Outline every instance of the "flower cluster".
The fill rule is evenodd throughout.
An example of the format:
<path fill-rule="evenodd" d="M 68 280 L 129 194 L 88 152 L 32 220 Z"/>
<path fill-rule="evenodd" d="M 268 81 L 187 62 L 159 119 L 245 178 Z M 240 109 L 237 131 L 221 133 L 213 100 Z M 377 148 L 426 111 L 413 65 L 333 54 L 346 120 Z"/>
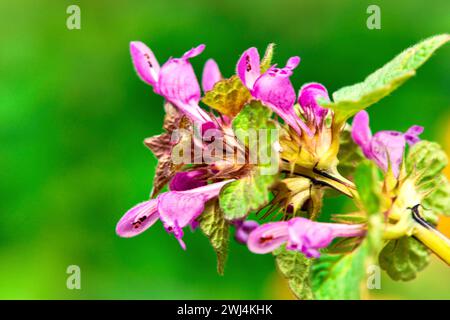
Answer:
<path fill-rule="evenodd" d="M 200 86 L 190 60 L 204 52 L 204 44 L 189 50 L 179 58 L 171 58 L 161 66 L 152 51 L 143 42 L 132 42 L 130 46 L 132 60 L 138 76 L 165 100 L 166 112 L 163 134 L 145 139 L 145 143 L 158 159 L 153 191 L 149 199 L 131 208 L 118 222 L 115 232 L 122 237 L 133 237 L 143 232 L 160 220 L 167 232 L 175 236 L 182 248 L 186 250 L 183 228 L 190 226 L 193 231 L 198 227 L 208 236 L 222 264 L 230 227 L 234 228 L 236 241 L 247 246 L 250 251 L 257 254 L 276 253 L 278 263 L 283 263 L 278 250 L 320 260 L 322 256 L 344 251 L 349 256 L 356 252 L 373 252 L 379 250 L 377 243 L 413 235 L 445 260 L 450 262 L 450 242 L 440 243 L 445 237 L 436 235 L 432 225 L 420 214 L 421 203 L 433 204 L 432 210 L 447 210 L 450 185 L 440 172 L 446 159 L 435 145 L 419 140 L 424 128 L 415 124 L 404 133 L 396 131 L 381 131 L 372 135 L 366 108 L 388 94 L 406 80 L 441 45 L 450 39 L 447 34 L 428 39 L 408 50 L 360 83 L 337 91 L 330 97 L 324 85 L 314 82 L 305 83 L 297 92 L 290 80 L 301 61 L 297 55 L 289 58 L 283 68 L 272 63 L 273 45 L 269 46 L 262 59 L 254 46 L 245 51 L 237 62 L 235 75 L 225 79 L 213 58 L 206 61 Z M 326 189 L 351 197 L 358 211 L 351 214 L 335 214 L 331 218 L 319 219 Z M 267 165 L 259 160 L 251 163 L 252 148 L 267 151 L 277 159 L 275 172 L 264 172 Z M 267 129 L 279 131 L 279 141 L 264 140 L 249 144 L 250 131 L 260 130 L 267 139 Z M 206 161 L 203 154 L 194 156 L 196 162 L 174 161 L 174 154 L 181 149 L 184 155 L 195 155 L 197 150 L 210 155 L 213 161 Z M 434 147 L 431 161 L 424 154 Z M 222 153 L 231 151 L 237 153 L 225 158 Z M 340 172 L 344 164 L 348 169 L 344 177 Z M 386 268 L 391 276 L 394 262 Z M 350 142 L 343 139 L 347 132 L 351 138 Z M 352 244 L 343 249 L 341 242 Z M 353 116 L 352 127 L 347 121 Z M 180 135 L 178 129 L 188 129 Z"/>

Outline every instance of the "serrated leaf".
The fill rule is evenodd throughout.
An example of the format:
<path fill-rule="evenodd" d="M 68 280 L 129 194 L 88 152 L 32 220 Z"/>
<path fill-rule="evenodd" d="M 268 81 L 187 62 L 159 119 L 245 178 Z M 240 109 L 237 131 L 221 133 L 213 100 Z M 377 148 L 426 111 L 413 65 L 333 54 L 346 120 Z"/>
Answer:
<path fill-rule="evenodd" d="M 448 160 L 446 153 L 438 143 L 423 140 L 415 144 L 409 151 L 406 163 L 407 172 L 412 174 L 414 170 L 420 175 L 422 180 L 433 179 L 447 166 Z"/>
<path fill-rule="evenodd" d="M 204 211 L 198 220 L 200 228 L 204 234 L 208 237 L 213 248 L 217 256 L 217 270 L 220 275 L 224 275 L 224 269 L 228 254 L 229 234 L 229 223 L 225 219 L 216 199 L 207 203 Z"/>
<path fill-rule="evenodd" d="M 365 210 L 369 215 L 378 214 L 380 209 L 380 198 L 381 188 L 378 170 L 374 164 L 371 161 L 365 160 L 357 167 L 354 178 L 359 197 Z"/>
<path fill-rule="evenodd" d="M 368 243 L 365 242 L 354 251 L 348 254 L 322 254 L 319 258 L 315 260 L 312 266 L 312 286 L 315 299 L 328 300 L 360 299 L 360 286 L 365 276 L 365 262 L 368 252 Z"/>
<path fill-rule="evenodd" d="M 398 280 L 407 281 L 415 278 L 417 273 L 425 268 L 429 262 L 429 251 L 425 246 L 415 239 L 411 237 L 403 237 L 396 240 L 392 240 L 388 242 L 379 255 L 379 263 L 381 268 L 386 271 L 389 276 L 394 280 Z"/>
<path fill-rule="evenodd" d="M 269 201 L 270 191 L 270 187 L 275 180 L 275 177 L 271 175 L 262 175 L 257 169 L 256 171 L 245 177 L 228 184 L 221 190 L 219 197 L 220 206 L 223 211 L 224 215 L 227 220 L 235 220 L 245 217 L 250 211 L 257 210 Z"/>
<path fill-rule="evenodd" d="M 434 180 L 435 189 L 427 196 L 423 199 L 423 205 L 426 210 L 424 210 L 424 215 L 426 219 L 427 212 L 431 211 L 436 214 L 441 215 L 450 216 L 450 183 L 444 174 L 439 174 Z"/>
<path fill-rule="evenodd" d="M 333 93 L 333 102 L 328 103 L 322 102 L 322 106 L 333 109 L 336 123 L 342 124 L 349 118 L 359 111 L 364 109 L 377 102 L 395 90 L 407 80 L 415 75 L 415 70 L 428 60 L 437 49 L 450 40 L 450 35 L 444 34 L 429 38 L 405 50 L 381 68 L 370 75 L 362 82 L 350 86 L 344 87 Z"/>
<path fill-rule="evenodd" d="M 272 59 L 273 57 L 275 44 L 273 43 L 271 43 L 267 46 L 263 59 L 261 60 L 260 67 L 261 74 L 268 70 L 270 67 L 272 63 Z"/>
<path fill-rule="evenodd" d="M 426 195 L 422 201 L 422 203 L 425 209 L 422 214 L 426 220 L 432 223 L 436 223 L 439 214 L 450 215 L 450 184 L 447 178 L 441 173 L 448 163 L 448 159 L 446 154 L 440 145 L 436 143 L 427 141 L 421 141 L 410 148 L 406 162 L 406 169 L 407 173 L 415 178 L 418 190 Z"/>
<path fill-rule="evenodd" d="M 310 271 L 312 263 L 312 259 L 308 259 L 300 252 L 290 250 L 286 250 L 284 245 L 273 252 L 277 266 L 280 271 L 287 280 L 290 288 L 297 298 L 303 300 L 309 300 L 313 299 L 310 280 Z"/>
<path fill-rule="evenodd" d="M 247 88 L 243 85 L 239 77 L 235 75 L 228 79 L 224 79 L 219 81 L 214 85 L 213 89 L 207 92 L 202 100 L 208 106 L 218 111 L 222 114 L 231 117 L 236 116 L 241 110 L 247 102 L 251 99 L 251 95 Z"/>
<path fill-rule="evenodd" d="M 251 101 L 235 118 L 232 123 L 233 130 L 238 139 L 252 152 L 256 150 L 258 153 L 258 162 L 262 162 L 262 159 L 267 159 L 267 161 L 271 158 L 273 146 L 278 140 L 278 132 L 276 131 L 277 127 L 274 121 L 270 117 L 272 113 L 271 110 L 263 105 L 258 101 Z M 273 153 L 278 159 L 278 152 Z M 265 139 L 262 138 L 265 133 L 266 135 Z M 271 134 L 276 133 L 275 136 Z"/>
<path fill-rule="evenodd" d="M 351 128 L 347 128 L 341 132 L 340 139 L 340 144 L 338 156 L 339 163 L 338 164 L 338 172 L 344 176 L 348 178 L 353 177 L 355 170 L 359 163 L 365 159 L 361 151 L 361 149 L 353 140 L 351 136 Z"/>

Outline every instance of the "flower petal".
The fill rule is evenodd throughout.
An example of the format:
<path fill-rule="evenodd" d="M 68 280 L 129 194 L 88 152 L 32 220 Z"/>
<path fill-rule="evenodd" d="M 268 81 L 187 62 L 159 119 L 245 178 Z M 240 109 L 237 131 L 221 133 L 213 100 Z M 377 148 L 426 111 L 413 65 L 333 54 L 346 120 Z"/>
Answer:
<path fill-rule="evenodd" d="M 242 221 L 236 226 L 236 230 L 235 237 L 236 241 L 243 244 L 246 244 L 248 240 L 249 234 L 259 226 L 258 222 L 251 220 L 245 220 L 247 221 Z"/>
<path fill-rule="evenodd" d="M 238 61 L 237 66 L 237 73 L 241 80 L 247 88 L 252 89 L 254 84 L 256 80 L 260 75 L 260 57 L 258 51 L 255 47 L 251 47 L 243 53 Z"/>
<path fill-rule="evenodd" d="M 159 216 L 157 209 L 157 199 L 151 199 L 151 200 L 140 203 L 132 208 L 121 218 L 116 227 L 116 233 L 121 237 L 126 237 L 126 238 L 135 236 L 143 232 L 151 226 L 158 220 Z"/>
<path fill-rule="evenodd" d="M 368 159 L 372 159 L 373 155 L 371 149 L 371 144 L 372 134 L 369 125 L 369 115 L 364 109 L 356 114 L 353 120 L 352 127 L 352 132 L 351 134 L 354 142 L 360 146 L 364 154 Z"/>
<path fill-rule="evenodd" d="M 253 97 L 259 100 L 264 104 L 269 107 L 300 135 L 301 135 L 302 129 L 310 135 L 311 131 L 296 114 L 294 108 L 296 97 L 295 91 L 289 77 L 292 73 L 292 70 L 287 68 L 280 69 L 272 67 L 256 80 L 252 92 Z"/>
<path fill-rule="evenodd" d="M 314 122 L 316 126 L 322 126 L 323 120 L 326 116 L 328 112 L 328 109 L 322 107 L 316 102 L 319 97 L 329 101 L 329 98 L 327 90 L 324 86 L 319 83 L 309 83 L 302 86 L 299 92 L 299 96 L 298 101 L 307 119 Z"/>
<path fill-rule="evenodd" d="M 185 59 L 187 59 L 195 57 L 201 54 L 204 50 L 206 46 L 203 44 L 200 45 L 191 49 L 184 54 L 182 58 Z"/>
<path fill-rule="evenodd" d="M 164 225 L 164 226 L 169 233 L 175 233 L 177 228 L 182 228 L 188 225 L 203 212 L 206 200 L 204 194 L 195 194 L 197 193 L 188 194 L 181 191 L 172 191 L 161 194 L 158 198 L 158 210 L 160 214 L 160 218 Z"/>
<path fill-rule="evenodd" d="M 288 226 L 287 222 L 274 222 L 265 224 L 257 228 L 251 232 L 248 238 L 247 245 L 251 252 L 259 254 L 263 254 L 271 252 L 279 247 L 288 240 Z"/>
<path fill-rule="evenodd" d="M 189 51 L 181 58 L 171 58 L 161 68 L 159 76 L 159 93 L 165 97 L 170 102 L 175 105 L 196 124 L 200 124 L 212 121 L 211 117 L 202 109 L 198 105 L 201 95 L 200 87 L 196 76 L 192 66 L 187 58 L 193 57 L 201 52 L 201 46 L 200 46 Z"/>
<path fill-rule="evenodd" d="M 158 80 L 160 68 L 159 64 L 156 58 L 151 50 L 143 43 L 138 41 L 130 42 L 130 51 L 135 69 L 141 79 L 145 82 L 153 86 L 155 91 L 158 92 Z"/>
<path fill-rule="evenodd" d="M 167 232 L 173 233 L 184 249 L 185 247 L 184 242 L 181 240 L 184 234 L 182 228 L 190 224 L 203 212 L 205 203 L 218 195 L 222 187 L 233 180 L 232 179 L 185 191 L 172 191 L 161 194 L 158 198 L 158 211 L 160 215 L 160 218 Z"/>
<path fill-rule="evenodd" d="M 299 65 L 300 61 L 300 57 L 296 56 L 289 58 L 286 64 L 286 68 L 293 70 L 294 69 Z"/>
<path fill-rule="evenodd" d="M 168 188 L 172 191 L 183 191 L 200 187 L 206 185 L 205 177 L 206 171 L 199 169 L 200 170 L 195 170 L 184 172 L 178 172 L 171 181 Z"/>
<path fill-rule="evenodd" d="M 222 77 L 221 73 L 217 64 L 213 59 L 209 59 L 205 64 L 203 71 L 202 79 L 202 83 L 203 91 L 205 92 L 209 91 L 213 88 L 216 83 L 222 79 Z"/>
<path fill-rule="evenodd" d="M 333 239 L 333 234 L 331 229 L 325 224 L 313 221 L 303 218 L 294 218 L 289 221 L 289 238 L 288 249 L 295 250 L 302 252 L 308 256 L 310 255 L 316 257 L 318 253 L 317 249 L 323 248 L 329 245 Z"/>
<path fill-rule="evenodd" d="M 406 142 L 404 135 L 400 132 L 392 131 L 380 131 L 373 136 L 371 143 L 371 152 L 375 161 L 380 168 L 385 171 L 387 170 L 390 162 L 394 175 L 398 176 L 400 166 L 403 160 L 403 153 L 405 148 Z"/>
<path fill-rule="evenodd" d="M 407 143 L 412 146 L 413 145 L 420 141 L 420 139 L 418 136 L 424 131 L 424 127 L 416 125 L 410 127 L 404 135 Z"/>

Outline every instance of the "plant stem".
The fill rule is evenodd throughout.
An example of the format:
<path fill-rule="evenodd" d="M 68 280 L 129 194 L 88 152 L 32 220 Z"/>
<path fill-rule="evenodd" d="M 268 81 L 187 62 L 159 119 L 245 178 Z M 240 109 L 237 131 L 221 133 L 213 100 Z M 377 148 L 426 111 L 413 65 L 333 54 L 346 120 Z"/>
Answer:
<path fill-rule="evenodd" d="M 443 234 L 433 227 L 427 226 L 417 223 L 415 229 L 414 236 L 427 247 L 432 251 L 441 259 L 449 265 L 450 265 L 450 240 Z"/>

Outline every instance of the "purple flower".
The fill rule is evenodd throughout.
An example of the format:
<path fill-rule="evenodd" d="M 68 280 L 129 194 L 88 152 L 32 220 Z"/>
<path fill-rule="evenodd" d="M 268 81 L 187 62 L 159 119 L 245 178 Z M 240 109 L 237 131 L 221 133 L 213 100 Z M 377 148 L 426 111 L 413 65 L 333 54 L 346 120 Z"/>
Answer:
<path fill-rule="evenodd" d="M 403 155 L 406 144 L 413 145 L 420 140 L 418 136 L 423 132 L 424 128 L 416 125 L 409 128 L 405 134 L 395 131 L 381 131 L 372 136 L 372 135 L 369 125 L 369 116 L 367 112 L 363 110 L 355 115 L 352 126 L 352 138 L 361 148 L 366 158 L 374 161 L 382 170 L 387 171 L 390 163 L 395 176 L 398 177 L 401 164 L 403 159 Z"/>
<path fill-rule="evenodd" d="M 323 121 L 328 113 L 329 109 L 321 107 L 318 103 L 316 99 L 321 98 L 325 100 L 325 101 L 329 101 L 328 91 L 322 84 L 318 83 L 310 83 L 303 85 L 299 92 L 298 102 L 302 109 L 304 115 L 308 123 L 312 123 L 317 128 L 321 128 L 323 124 Z"/>
<path fill-rule="evenodd" d="M 264 254 L 273 251 L 285 243 L 288 250 L 293 250 L 301 252 L 310 258 L 312 257 L 316 258 L 320 256 L 319 250 L 328 246 L 334 238 L 341 237 L 356 237 L 363 236 L 366 232 L 364 224 L 355 224 L 351 225 L 334 223 L 327 223 L 315 222 L 308 219 L 296 217 L 288 221 L 274 222 L 265 224 L 255 229 L 249 236 L 247 243 L 249 250 L 255 253 Z"/>
<path fill-rule="evenodd" d="M 217 197 L 222 187 L 234 179 L 231 179 L 220 182 L 206 185 L 189 190 L 179 191 L 171 191 L 160 194 L 156 199 L 151 199 L 137 205 L 132 208 L 121 218 L 116 227 L 116 233 L 122 237 L 133 237 L 143 232 L 154 224 L 159 218 L 162 222 L 165 229 L 168 233 L 173 233 L 183 249 L 187 248 L 182 240 L 183 234 L 183 228 L 189 225 L 195 227 L 195 219 L 203 212 L 205 203 L 213 198 Z"/>
<path fill-rule="evenodd" d="M 172 191 L 184 191 L 204 186 L 207 184 L 205 175 L 207 170 L 199 169 L 185 172 L 179 172 L 175 174 L 171 181 L 168 188 Z"/>
<path fill-rule="evenodd" d="M 279 116 L 300 135 L 303 129 L 307 134 L 311 135 L 311 131 L 306 125 L 298 116 L 295 111 L 294 106 L 296 99 L 296 94 L 290 79 L 294 69 L 299 65 L 300 58 L 296 56 L 289 58 L 284 68 L 276 68 L 276 65 L 272 66 L 263 74 L 260 73 L 260 57 L 256 48 L 252 47 L 244 52 L 237 63 L 237 73 L 243 83 L 250 91 L 253 97 L 259 100 L 264 104 L 269 107 Z"/>
<path fill-rule="evenodd" d="M 222 76 L 219 68 L 217 64 L 214 59 L 209 59 L 205 64 L 203 71 L 202 79 L 202 83 L 203 91 L 205 92 L 209 91 L 213 88 L 216 83 L 222 79 Z"/>
<path fill-rule="evenodd" d="M 161 67 L 152 51 L 143 42 L 130 42 L 130 50 L 133 63 L 138 74 L 141 79 L 153 87 L 154 91 L 176 106 L 194 123 L 200 125 L 212 121 L 210 116 L 202 109 L 198 106 L 201 96 L 200 87 L 189 59 L 199 55 L 204 50 L 205 45 L 200 45 L 188 51 L 180 58 L 171 58 Z"/>
<path fill-rule="evenodd" d="M 258 222 L 257 222 L 253 220 L 248 220 L 242 221 L 244 220 L 239 220 L 235 222 L 234 222 L 236 229 L 235 237 L 236 241 L 242 244 L 246 244 L 250 233 L 259 226 Z"/>

